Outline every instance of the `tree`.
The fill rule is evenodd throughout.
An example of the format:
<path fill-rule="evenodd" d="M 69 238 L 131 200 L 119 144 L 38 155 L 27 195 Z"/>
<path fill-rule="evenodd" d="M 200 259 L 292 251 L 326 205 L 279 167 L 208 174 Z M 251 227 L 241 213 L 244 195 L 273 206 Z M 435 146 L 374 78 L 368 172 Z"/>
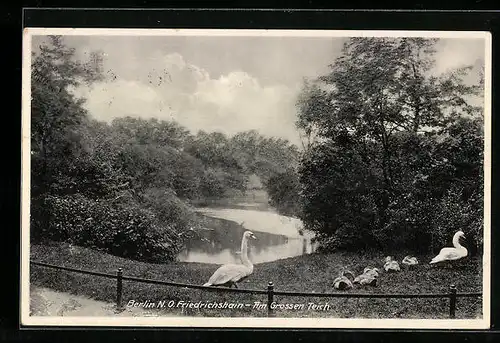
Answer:
<path fill-rule="evenodd" d="M 402 244 L 414 243 L 420 227 L 428 228 L 432 221 L 429 216 L 419 216 L 417 213 L 433 206 L 429 199 L 437 196 L 430 186 L 431 175 L 441 167 L 432 164 L 439 159 L 438 143 L 442 130 L 454 124 L 458 116 L 477 116 L 479 108 L 470 105 L 468 98 L 479 95 L 479 86 L 465 84 L 461 79 L 471 68 L 461 68 L 445 75 L 432 76 L 436 40 L 419 38 L 352 38 L 344 46 L 341 56 L 332 64 L 330 73 L 307 85 L 298 103 L 299 114 L 298 127 L 306 132 L 314 132 L 317 137 L 313 146 L 306 150 L 302 161 L 301 180 L 304 186 L 304 205 L 303 218 L 307 226 L 326 236 L 344 235 L 349 242 L 372 242 L 376 245 L 394 244 L 394 239 L 401 239 Z M 443 181 L 433 185 L 443 195 L 451 185 Z M 450 170 L 442 170 L 449 176 Z M 336 244 L 343 240 L 338 238 Z"/>
<path fill-rule="evenodd" d="M 40 53 L 33 55 L 31 86 L 31 123 L 32 179 L 32 192 L 35 197 L 39 194 L 46 192 L 55 179 L 58 170 L 64 169 L 70 163 L 67 158 L 79 153 L 80 149 L 80 139 L 78 129 L 86 117 L 86 112 L 83 107 L 84 100 L 76 98 L 71 92 L 71 88 L 85 82 L 90 82 L 99 78 L 101 76 L 89 72 L 88 66 L 74 59 L 74 49 L 67 48 L 60 36 L 49 36 L 49 44 L 40 46 Z"/>
<path fill-rule="evenodd" d="M 298 173 L 294 169 L 289 169 L 281 173 L 277 173 L 269 178 L 266 187 L 270 200 L 270 205 L 277 209 L 277 211 L 281 214 L 294 217 L 298 217 L 300 215 L 301 205 L 301 190 Z"/>
<path fill-rule="evenodd" d="M 238 133 L 231 138 L 229 148 L 232 154 L 238 162 L 248 174 L 255 174 L 265 183 L 277 173 L 283 173 L 289 168 L 296 168 L 299 154 L 296 146 L 284 139 L 272 137 L 264 137 L 254 130 L 250 131 L 242 132 Z"/>
<path fill-rule="evenodd" d="M 143 145 L 148 144 L 152 144 L 159 147 L 170 147 L 179 150 L 184 146 L 185 142 L 189 135 L 188 131 L 177 123 L 173 121 L 166 121 L 153 118 L 147 120 L 139 118 L 133 118 L 129 116 L 114 119 L 111 124 L 118 134 L 131 140 L 132 142 Z"/>
<path fill-rule="evenodd" d="M 46 220 L 48 216 L 43 207 L 43 198 L 51 193 L 62 194 L 75 191 L 75 182 L 72 177 L 67 177 L 66 171 L 74 166 L 85 152 L 79 129 L 86 118 L 86 112 L 83 106 L 84 100 L 76 98 L 72 93 L 71 89 L 83 83 L 99 79 L 100 75 L 89 71 L 87 65 L 76 60 L 74 55 L 75 51 L 67 47 L 61 36 L 50 36 L 47 44 L 41 45 L 39 53 L 33 53 L 31 72 L 31 198 L 33 231 L 47 225 Z"/>
<path fill-rule="evenodd" d="M 304 79 L 302 90 L 297 99 L 296 105 L 299 115 L 296 125 L 301 139 L 302 150 L 306 155 L 318 140 L 320 140 L 321 135 L 320 133 L 323 128 L 317 121 L 322 114 L 329 112 L 330 106 L 327 88 L 322 84 L 318 82 L 312 82 L 306 79 Z"/>

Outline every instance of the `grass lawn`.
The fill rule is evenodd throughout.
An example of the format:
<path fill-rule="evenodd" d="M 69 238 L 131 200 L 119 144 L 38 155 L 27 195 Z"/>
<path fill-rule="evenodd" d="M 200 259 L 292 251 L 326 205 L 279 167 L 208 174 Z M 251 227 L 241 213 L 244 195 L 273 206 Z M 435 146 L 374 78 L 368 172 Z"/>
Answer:
<path fill-rule="evenodd" d="M 384 254 L 365 255 L 350 253 L 330 254 L 312 254 L 256 265 L 253 274 L 238 287 L 266 290 L 269 280 L 275 284 L 275 291 L 320 292 L 337 292 L 331 285 L 342 266 L 346 266 L 357 275 L 367 266 L 382 268 Z M 203 284 L 219 266 L 211 264 L 174 262 L 169 264 L 150 264 L 125 259 L 84 248 L 78 248 L 76 252 L 71 252 L 66 244 L 31 245 L 31 260 L 70 267 L 114 274 L 119 267 L 123 268 L 123 275 L 184 283 Z M 275 310 L 276 317 L 399 318 L 447 318 L 449 302 L 448 298 L 438 299 L 396 299 L 304 298 L 298 297 L 288 298 L 275 296 L 275 301 L 282 304 L 305 304 L 305 310 Z M 339 292 L 384 294 L 395 293 L 447 293 L 450 285 L 455 284 L 459 292 L 482 292 L 482 270 L 480 258 L 471 258 L 465 262 L 465 267 L 449 269 L 429 266 L 428 262 L 433 256 L 418 256 L 420 264 L 409 270 L 404 269 L 398 273 L 381 273 L 378 287 L 356 287 L 351 290 Z M 267 295 L 241 294 L 187 289 L 123 281 L 123 301 L 125 305 L 131 300 L 139 302 L 176 301 L 250 303 L 267 301 Z M 116 297 L 116 280 L 51 269 L 32 265 L 30 279 L 32 285 L 88 297 L 100 301 L 114 302 Z M 229 316 L 266 317 L 267 310 L 248 307 L 243 309 L 161 309 L 164 314 L 199 316 Z M 478 298 L 458 298 L 456 318 L 481 318 L 482 300 Z M 329 302 L 328 311 L 307 309 L 310 302 L 320 305 Z M 400 261 L 403 256 L 393 256 Z"/>

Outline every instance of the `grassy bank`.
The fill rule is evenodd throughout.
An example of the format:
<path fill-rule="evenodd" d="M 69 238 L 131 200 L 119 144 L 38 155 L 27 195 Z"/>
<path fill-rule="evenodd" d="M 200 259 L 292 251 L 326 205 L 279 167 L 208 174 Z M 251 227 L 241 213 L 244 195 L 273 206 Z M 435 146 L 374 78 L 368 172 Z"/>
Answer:
<path fill-rule="evenodd" d="M 269 281 L 274 282 L 276 291 L 333 292 L 332 282 L 342 266 L 347 266 L 356 273 L 361 273 L 365 266 L 382 266 L 383 254 L 364 255 L 349 253 L 313 254 L 256 265 L 253 273 L 239 288 L 265 289 Z M 125 259 L 83 248 L 72 251 L 66 244 L 31 245 L 31 259 L 64 266 L 114 274 L 119 267 L 123 268 L 124 275 L 185 283 L 203 284 L 219 266 L 210 264 L 192 263 L 149 264 Z M 383 318 L 448 318 L 448 299 L 354 299 L 296 298 L 274 297 L 278 303 L 306 304 L 305 310 L 276 310 L 276 316 L 296 317 Z M 382 273 L 379 286 L 374 288 L 356 288 L 346 292 L 383 294 L 396 293 L 447 293 L 450 284 L 455 284 L 460 292 L 480 292 L 482 288 L 481 259 L 470 258 L 463 269 L 432 268 L 427 263 L 432 256 L 419 256 L 421 264 L 412 269 L 393 274 Z M 253 303 L 258 301 L 265 303 L 267 296 L 184 289 L 124 281 L 123 295 L 124 303 L 134 300 L 139 302 L 176 301 L 210 301 L 234 303 Z M 116 296 L 115 281 L 97 277 L 33 266 L 31 270 L 31 284 L 83 296 L 102 301 L 113 302 Z M 199 310 L 165 309 L 165 315 L 171 313 L 195 316 L 265 316 L 267 311 L 249 308 L 241 309 L 203 309 Z M 457 308 L 457 318 L 475 318 L 481 315 L 482 300 L 474 298 L 459 298 Z M 310 302 L 317 304 L 329 303 L 329 310 L 308 310 L 306 305 Z M 400 260 L 403 256 L 394 256 Z"/>

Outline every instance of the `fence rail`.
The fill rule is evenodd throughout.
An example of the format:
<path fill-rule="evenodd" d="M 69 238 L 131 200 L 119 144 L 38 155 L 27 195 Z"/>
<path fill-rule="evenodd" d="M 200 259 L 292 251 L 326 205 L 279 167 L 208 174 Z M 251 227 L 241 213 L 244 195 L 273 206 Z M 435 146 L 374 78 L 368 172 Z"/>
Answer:
<path fill-rule="evenodd" d="M 116 300 L 117 309 L 123 309 L 122 298 L 124 280 L 129 281 L 143 283 L 177 287 L 187 289 L 197 289 L 209 291 L 251 294 L 267 294 L 267 315 L 270 317 L 274 316 L 272 306 L 275 296 L 306 297 L 337 298 L 421 298 L 449 298 L 449 318 L 455 318 L 457 298 L 462 297 L 482 297 L 482 293 L 478 292 L 468 293 L 458 293 L 455 285 L 450 285 L 449 292 L 437 294 L 432 293 L 422 294 L 379 294 L 357 293 L 323 293 L 301 292 L 275 291 L 273 282 L 269 282 L 266 290 L 253 289 L 225 288 L 198 285 L 141 278 L 135 277 L 123 276 L 123 269 L 119 268 L 115 274 L 104 273 L 61 266 L 37 261 L 30 261 L 30 264 L 38 266 L 77 273 L 109 278 L 117 280 L 116 291 L 117 289 Z"/>

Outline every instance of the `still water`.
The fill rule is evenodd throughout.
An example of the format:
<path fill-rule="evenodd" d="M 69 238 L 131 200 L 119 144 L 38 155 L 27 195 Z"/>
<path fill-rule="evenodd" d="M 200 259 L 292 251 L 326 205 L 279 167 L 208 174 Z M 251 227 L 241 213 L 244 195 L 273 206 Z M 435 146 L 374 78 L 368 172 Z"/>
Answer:
<path fill-rule="evenodd" d="M 299 220 L 279 215 L 275 213 L 251 210 L 231 209 L 205 209 L 197 211 L 204 222 L 204 227 L 197 230 L 188 241 L 185 248 L 178 256 L 180 262 L 199 262 L 216 264 L 233 263 L 241 263 L 239 254 L 243 232 L 250 229 L 258 239 L 249 241 L 249 257 L 253 264 L 257 264 L 315 252 L 316 246 L 312 241 L 313 235 L 302 229 L 302 224 Z"/>

